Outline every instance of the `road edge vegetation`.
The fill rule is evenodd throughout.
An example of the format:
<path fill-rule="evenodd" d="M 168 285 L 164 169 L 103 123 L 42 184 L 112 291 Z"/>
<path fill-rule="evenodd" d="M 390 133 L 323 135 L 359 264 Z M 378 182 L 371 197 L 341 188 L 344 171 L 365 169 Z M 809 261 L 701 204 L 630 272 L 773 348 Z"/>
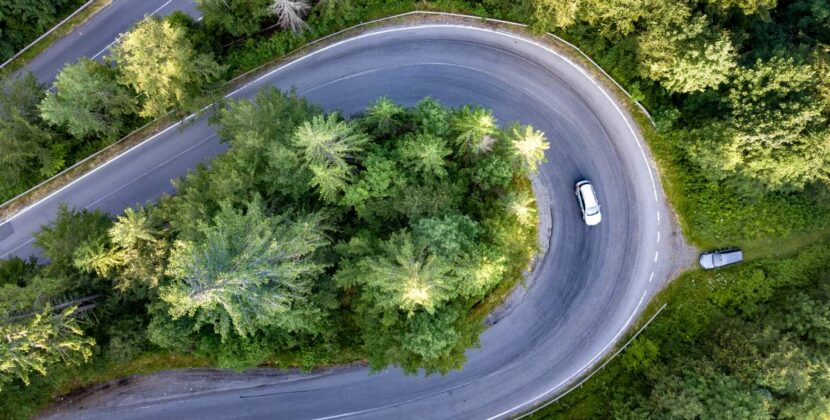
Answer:
<path fill-rule="evenodd" d="M 77 27 L 83 24 L 89 19 L 102 10 L 112 2 L 112 0 L 89 0 L 79 8 L 48 31 L 19 51 L 0 66 L 0 71 L 5 72 L 13 72 L 22 68 L 29 61 L 48 48 Z"/>
<path fill-rule="evenodd" d="M 648 143 L 652 158 L 656 161 L 660 173 L 661 183 L 670 203 L 674 206 L 684 202 L 683 192 L 675 177 L 677 176 L 672 151 L 667 148 L 667 139 L 661 139 L 660 133 L 650 124 L 645 122 L 646 114 L 641 114 L 635 100 L 621 86 L 613 87 L 603 83 L 619 100 L 622 95 L 620 103 L 626 104 L 630 115 L 637 120 L 642 135 Z M 683 228 L 683 232 L 688 233 L 695 230 L 693 222 L 686 218 L 683 211 L 674 211 L 679 223 Z M 436 8 L 446 8 L 455 11 L 471 11 L 468 7 L 459 6 L 454 3 L 449 3 Z M 827 232 L 815 234 L 804 241 L 809 242 L 819 241 L 826 236 Z M 477 24 L 486 26 L 493 25 L 494 21 L 479 16 Z M 652 304 L 658 300 L 657 297 L 641 315 L 640 320 L 646 315 L 653 311 Z M 767 255 L 762 251 L 750 253 L 750 257 Z M 291 58 L 287 55 L 282 55 L 274 61 L 287 60 Z M 791 247 L 789 252 L 794 252 L 802 245 L 796 244 Z M 693 234 L 691 240 L 700 244 L 699 236 Z M 532 36 L 536 36 L 530 31 L 522 31 L 528 33 Z M 583 65 L 588 69 L 592 69 L 591 65 Z M 249 79 L 245 76 L 240 83 Z M 596 77 L 600 81 L 606 80 L 601 77 Z"/>
<path fill-rule="evenodd" d="M 409 12 L 377 19 L 348 28 L 317 39 L 241 74 L 228 81 L 221 90 L 225 94 L 242 88 L 257 78 L 273 69 L 297 59 L 312 51 L 357 35 L 381 28 L 429 24 L 458 24 L 510 33 L 530 39 L 564 54 L 584 69 L 612 95 L 616 101 L 622 105 L 639 126 L 640 135 L 645 138 L 643 129 L 652 129 L 651 116 L 631 95 L 586 54 L 577 47 L 553 34 L 539 34 L 531 31 L 523 24 L 482 18 L 475 16 L 426 10 Z M 149 139 L 155 134 L 181 124 L 185 124 L 194 114 L 178 121 L 172 113 L 160 119 L 152 121 L 109 146 L 93 154 L 0 207 L 0 216 L 7 216 L 58 190 L 79 177 Z M 82 384 L 74 383 L 86 387 L 137 371 L 143 374 L 166 368 L 163 363 L 159 364 L 159 360 L 166 360 L 162 355 L 154 354 L 149 356 L 154 362 L 137 364 L 143 368 L 117 367 Z M 488 296 L 486 304 L 476 308 L 477 316 L 482 319 L 510 294 L 517 282 L 524 277 L 519 273 L 509 282 L 504 282 Z M 188 366 L 187 359 L 172 355 L 170 367 Z M 204 366 L 205 360 L 193 360 L 189 366 Z M 663 172 L 654 162 L 652 155 L 648 154 L 650 163 L 658 168 L 659 174 Z M 612 346 L 606 354 L 614 352 L 619 346 Z M 630 328 L 636 328 L 643 314 Z M 205 105 L 201 111 L 207 110 L 211 105 Z M 593 368 L 585 372 L 583 376 L 591 373 Z M 60 393 L 73 391 L 65 388 Z M 218 94 L 207 99 L 217 99 Z M 601 358 L 597 365 L 607 359 Z"/>

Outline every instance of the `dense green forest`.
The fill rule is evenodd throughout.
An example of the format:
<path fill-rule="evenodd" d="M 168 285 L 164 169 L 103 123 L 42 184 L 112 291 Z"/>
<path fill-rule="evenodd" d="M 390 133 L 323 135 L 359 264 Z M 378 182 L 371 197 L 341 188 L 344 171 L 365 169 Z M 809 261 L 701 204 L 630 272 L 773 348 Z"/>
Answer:
<path fill-rule="evenodd" d="M 417 9 L 457 11 L 527 23 L 537 32 L 551 31 L 580 46 L 654 115 L 656 130 L 643 127 L 686 237 L 701 248 L 741 245 L 754 262 L 716 273 L 693 272 L 680 277 L 657 299 L 670 304 L 648 331 L 594 380 L 544 413 L 562 417 L 712 417 L 731 412 L 760 417 L 827 412 L 827 347 L 821 336 L 826 317 L 827 243 L 830 219 L 830 5 L 826 0 L 518 0 L 332 0 L 313 2 L 201 0 L 202 22 L 180 14 L 140 22 L 110 53 L 115 67 L 84 61 L 66 66 L 49 94 L 30 77 L 4 78 L 0 116 L 0 197 L 6 199 L 171 109 L 182 114 L 211 102 L 223 82 L 323 35 L 366 20 Z M 429 139 L 432 157 L 405 150 L 420 114 L 432 112 L 428 101 L 409 111 L 384 101 L 374 105 L 377 115 L 352 122 L 322 115 L 301 100 L 271 92 L 251 104 L 235 103 L 217 118 L 232 149 L 209 170 L 201 169 L 180 182 L 180 194 L 112 221 L 100 214 L 68 211 L 38 238 L 54 262 L 46 266 L 15 260 L 0 265 L 0 276 L 16 293 L 4 293 L 3 312 L 15 317 L 14 328 L 27 328 L 47 343 L 28 373 L 30 388 L 15 379 L 2 391 L 23 408 L 0 406 L 4 410 L 32 410 L 70 378 L 115 369 L 148 354 L 188 354 L 156 363 L 160 366 L 287 364 L 310 366 L 334 360 L 335 354 L 368 358 L 375 368 L 392 362 L 406 367 L 425 366 L 441 371 L 458 365 L 460 349 L 473 344 L 480 325 L 463 318 L 486 287 L 434 296 L 438 303 L 421 302 L 421 291 L 388 290 L 371 282 L 385 265 L 416 258 L 430 237 L 452 235 L 459 243 L 417 263 L 456 286 L 444 263 L 459 267 L 476 262 L 456 256 L 457 251 L 517 278 L 528 244 L 505 250 L 469 249 L 471 241 L 518 229 L 529 189 L 515 180 L 518 160 L 458 159 L 462 144 L 456 131 Z M 254 317 L 243 323 L 240 315 L 258 310 L 257 302 L 225 307 L 221 294 L 197 303 L 187 291 L 207 286 L 189 281 L 206 252 L 232 252 L 240 263 L 280 236 L 299 232 L 309 240 L 292 249 L 303 263 L 289 294 L 310 309 L 279 325 Z M 265 149 L 256 136 L 245 134 L 243 113 L 289 112 L 270 102 L 296 101 L 281 133 L 328 128 L 352 138 L 338 147 L 360 174 L 344 179 L 341 162 L 319 166 L 313 151 L 292 145 L 290 154 Z M 414 186 L 396 183 L 392 169 L 449 180 L 445 189 L 423 187 L 422 194 L 465 194 L 482 187 L 515 205 L 493 205 L 508 226 L 489 225 L 487 212 L 438 197 L 457 216 L 419 225 L 430 211 L 422 202 L 409 202 L 410 214 L 373 213 L 392 195 Z M 344 210 L 364 218 L 391 218 L 393 228 L 369 226 L 370 233 L 342 227 Z M 280 175 L 283 183 L 255 176 L 268 165 L 263 156 L 307 169 Z M 70 318 L 59 304 L 96 294 L 96 308 Z M 270 231 L 247 249 L 229 239 L 233 232 L 259 232 Z M 508 127 L 489 155 L 505 157 L 509 140 L 525 133 Z M 406 341 L 431 331 L 452 334 L 442 342 Z M 378 302 L 380 296 L 398 296 L 398 317 Z M 180 64 L 167 73 L 154 65 L 162 55 Z M 383 337 L 358 333 L 385 329 L 410 333 Z M 462 167 L 444 166 L 445 174 L 434 166 L 437 157 Z M 232 287 L 271 288 L 245 279 Z M 335 229 L 302 230 L 318 220 Z M 221 267 L 211 267 L 211 279 L 224 281 Z M 310 341 L 324 343 L 301 353 L 294 351 Z M 294 301 L 267 302 L 275 312 Z M 218 249 L 202 247 L 208 238 L 224 245 Z M 354 270 L 369 270 L 375 275 L 356 278 Z M 471 109 L 451 112 L 458 116 L 486 111 Z M 391 166 L 398 158 L 421 164 Z M 341 323 L 339 332 L 332 337 L 328 324 Z M 326 282 L 307 282 L 318 272 Z M 71 225 L 82 225 L 80 240 Z M 90 359 L 81 369 L 69 366 Z"/>
<path fill-rule="evenodd" d="M 83 4 L 84 0 L 5 0 L 0 3 L 0 63 L 4 62 L 74 11 Z"/>
<path fill-rule="evenodd" d="M 536 250 L 536 213 L 529 179 L 548 146 L 544 134 L 528 126 L 509 124 L 501 130 L 489 110 L 472 107 L 451 110 L 428 98 L 408 110 L 386 99 L 377 100 L 360 118 L 348 120 L 336 113 L 325 114 L 303 99 L 268 88 L 253 101 L 233 101 L 213 116 L 221 137 L 230 144 L 230 150 L 178 181 L 178 193 L 151 206 L 128 210 L 114 221 L 102 213 L 63 208 L 55 221 L 36 235 L 36 243 L 51 261 L 45 265 L 14 258 L 0 262 L 0 312 L 4 318 L 0 348 L 0 412 L 21 412 L 13 407 L 26 392 L 50 392 L 66 372 L 130 360 L 143 354 L 183 354 L 209 358 L 214 365 L 239 369 L 286 361 L 304 367 L 362 358 L 375 370 L 394 364 L 408 371 L 444 372 L 462 366 L 465 349 L 476 345 L 490 301 L 485 299 L 493 289 L 509 290 L 522 276 Z"/>
<path fill-rule="evenodd" d="M 644 332 L 616 359 L 581 387 L 532 417 L 572 419 L 607 418 L 637 419 L 668 418 L 696 419 L 725 418 L 762 419 L 766 418 L 825 419 L 830 411 L 830 305 L 830 242 L 824 241 L 785 259 L 765 259 L 717 272 L 693 271 L 677 278 L 657 298 L 656 304 L 668 303 L 667 307 Z"/>

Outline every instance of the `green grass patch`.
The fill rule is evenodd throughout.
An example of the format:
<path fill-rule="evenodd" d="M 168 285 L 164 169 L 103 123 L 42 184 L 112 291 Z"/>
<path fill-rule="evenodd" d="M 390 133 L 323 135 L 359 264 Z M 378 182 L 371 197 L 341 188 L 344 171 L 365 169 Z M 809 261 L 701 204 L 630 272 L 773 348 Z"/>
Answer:
<path fill-rule="evenodd" d="M 683 274 L 672 282 L 652 300 L 646 312 L 651 313 L 665 303 L 669 305 L 631 345 L 588 381 L 557 402 L 534 414 L 532 418 L 581 419 L 613 417 L 612 402 L 617 404 L 647 393 L 665 365 L 702 352 L 700 344 L 728 319 L 754 319 L 767 313 L 788 291 L 814 287 L 821 281 L 822 273 L 830 272 L 830 242 L 825 241 L 810 246 L 786 258 L 765 258 L 717 271 L 694 270 Z"/>

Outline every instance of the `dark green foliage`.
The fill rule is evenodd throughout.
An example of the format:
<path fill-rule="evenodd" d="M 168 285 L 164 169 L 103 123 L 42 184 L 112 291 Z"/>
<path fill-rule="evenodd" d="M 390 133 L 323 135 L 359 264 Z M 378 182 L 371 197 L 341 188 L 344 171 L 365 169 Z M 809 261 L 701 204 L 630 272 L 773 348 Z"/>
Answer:
<path fill-rule="evenodd" d="M 325 115 L 294 96 L 267 89 L 253 101 L 233 101 L 213 119 L 231 150 L 213 161 L 210 169 L 201 168 L 179 183 L 179 195 L 166 201 L 179 242 L 170 259 L 169 279 L 158 290 L 164 305 L 155 307 L 149 335 L 160 346 L 184 349 L 194 344 L 221 356 L 223 365 L 239 368 L 255 365 L 275 352 L 289 350 L 316 351 L 352 341 L 341 335 L 347 322 L 356 326 L 358 343 L 376 369 L 393 363 L 411 371 L 422 366 L 429 371 L 443 371 L 460 366 L 465 349 L 474 344 L 481 325 L 478 318 L 468 316 L 470 311 L 506 274 L 508 252 L 518 257 L 512 264 L 525 264 L 532 248 L 534 230 L 500 204 L 520 188 L 513 175 L 514 159 L 512 141 L 494 125 L 482 131 L 463 122 L 471 115 L 490 115 L 484 110 L 451 111 L 428 99 L 407 110 L 383 98 L 370 107 L 363 118 L 348 121 L 336 114 Z M 479 161 L 500 169 L 491 182 L 474 183 L 468 174 L 476 172 Z M 285 247 L 300 247 L 307 238 L 316 245 L 282 264 L 275 260 L 262 267 L 272 257 L 292 255 Z M 322 214 L 333 227 L 327 234 L 334 248 L 317 236 L 324 223 L 318 217 L 308 221 L 302 214 Z M 349 304 L 336 305 L 334 292 L 347 295 Z M 481 144 L 484 135 L 488 146 L 471 149 L 461 145 Z M 334 310 L 342 311 L 340 319 L 331 318 Z"/>
<path fill-rule="evenodd" d="M 0 197 L 8 198 L 22 191 L 33 182 L 55 173 L 63 166 L 66 146 L 57 141 L 55 136 L 41 119 L 37 107 L 45 94 L 45 90 L 31 73 L 20 76 L 10 76 L 0 77 L 0 89 L 3 93 L 0 97 L 0 158 Z"/>
<path fill-rule="evenodd" d="M 33 41 L 61 20 L 64 16 L 69 14 L 86 2 L 82 0 L 4 0 L 0 5 L 0 62 L 4 62 L 20 50 Z"/>
<path fill-rule="evenodd" d="M 39 107 L 43 119 L 51 124 L 66 126 L 69 133 L 79 140 L 92 135 L 105 139 L 114 140 L 124 134 L 125 124 L 136 111 L 136 98 L 129 90 L 116 82 L 117 71 L 108 66 L 82 57 L 78 62 L 64 67 L 58 75 L 54 85 L 56 93 L 48 92 Z"/>
<path fill-rule="evenodd" d="M 261 29 L 261 22 L 270 15 L 268 8 L 270 0 L 198 0 L 197 5 L 209 29 L 222 31 L 234 36 L 252 35 Z"/>
<path fill-rule="evenodd" d="M 76 258 L 84 247 L 108 243 L 107 232 L 112 223 L 107 215 L 99 211 L 79 210 L 70 209 L 64 204 L 59 210 L 55 221 L 45 226 L 35 236 L 35 245 L 43 250 L 44 255 L 51 260 L 50 269 L 65 271 L 74 266 Z"/>
<path fill-rule="evenodd" d="M 653 418 L 719 418 L 725 415 L 743 418 L 824 418 L 830 410 L 829 385 L 827 373 L 830 349 L 830 282 L 830 246 L 827 242 L 809 247 L 790 258 L 754 262 L 715 272 L 690 272 L 674 281 L 658 299 L 668 300 L 668 306 L 622 355 L 583 388 L 545 412 L 551 418 L 584 417 Z M 594 403 L 611 400 L 611 405 Z"/>

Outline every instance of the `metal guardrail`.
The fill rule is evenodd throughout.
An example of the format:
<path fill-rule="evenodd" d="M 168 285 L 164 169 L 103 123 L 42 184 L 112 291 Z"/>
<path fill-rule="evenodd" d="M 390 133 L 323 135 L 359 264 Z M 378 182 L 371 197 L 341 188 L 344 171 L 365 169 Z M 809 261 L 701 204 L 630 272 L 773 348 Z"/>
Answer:
<path fill-rule="evenodd" d="M 658 310 L 626 343 L 598 367 L 566 391 L 558 395 L 554 398 L 528 412 L 521 414 L 518 418 L 532 417 L 533 414 L 556 402 L 567 395 L 574 390 L 580 387 L 613 360 L 629 346 L 649 325 L 667 306 L 665 302 Z"/>
<path fill-rule="evenodd" d="M 489 21 L 519 27 L 526 29 L 529 25 L 497 19 L 485 18 L 478 16 L 444 12 L 425 11 L 413 11 L 372 20 L 358 24 L 311 41 L 283 55 L 286 57 L 347 32 L 371 25 L 387 21 L 415 15 L 425 15 L 448 16 L 465 19 L 473 19 L 485 22 Z M 658 310 L 626 343 L 599 366 L 578 382 L 561 394 L 528 412 L 521 414 L 519 418 L 527 417 L 556 402 L 581 386 L 625 350 L 650 324 L 668 305 L 664 303 Z M 647 117 L 654 127 L 655 122 L 648 110 L 594 60 L 578 47 L 566 40 L 552 33 L 544 34 L 568 46 L 576 51 L 628 96 Z M 153 124 L 158 120 L 154 120 L 135 130 L 118 141 L 76 163 L 57 174 L 0 205 L 0 209 L 19 199 L 106 151 L 120 144 L 134 133 Z M 17 57 L 95 1 L 89 0 L 86 4 L 0 66 L 0 70 Z M 265 68 L 274 64 L 272 60 L 243 73 L 227 81 L 224 86 L 228 86 L 239 80 L 252 75 Z M 236 89 L 242 89 L 251 83 L 249 83 Z M 189 119 L 192 115 L 183 119 Z"/>
<path fill-rule="evenodd" d="M 488 22 L 486 21 L 496 22 L 508 25 L 520 27 L 524 29 L 529 28 L 526 24 L 491 18 L 484 18 L 477 16 L 446 12 L 426 11 L 413 11 L 372 20 L 358 24 L 311 41 L 285 54 L 286 57 L 299 51 L 344 33 L 370 25 L 413 15 L 426 15 L 449 16 L 453 17 Z M 651 115 L 645 107 L 638 101 L 618 82 L 609 74 L 594 60 L 578 47 L 566 40 L 552 33 L 546 32 L 545 35 L 549 36 L 557 41 L 565 44 L 576 51 L 587 60 L 607 78 L 613 82 L 617 87 L 629 97 L 647 117 L 653 126 L 656 125 Z M 227 83 L 231 83 L 237 80 L 248 76 L 272 64 L 268 62 L 235 77 Z"/>
<path fill-rule="evenodd" d="M 79 13 L 86 9 L 86 8 L 97 0 L 89 0 L 75 11 L 60 22 L 54 26 L 48 31 L 40 36 L 9 59 L 0 65 L 0 69 L 4 68 L 8 64 L 13 61 L 36 44 L 45 38 Z"/>
<path fill-rule="evenodd" d="M 483 19 L 477 16 L 443 12 L 427 11 L 413 11 L 376 19 L 358 24 L 311 41 L 283 55 L 286 57 L 342 34 L 371 25 L 409 16 L 422 15 L 446 16 L 487 22 L 488 21 L 519 27 L 526 29 L 529 25 L 497 19 Z M 158 121 L 154 120 L 135 130 L 113 143 L 21 193 L 1 204 L 0 210 L 9 206 L 13 203 L 70 171 L 119 145 L 136 132 L 144 129 Z M 636 104 L 648 118 L 653 126 L 654 121 L 645 107 L 633 98 L 631 94 L 589 56 L 573 44 L 552 33 L 545 33 L 557 41 L 565 44 L 576 51 L 597 68 L 606 78 L 610 80 Z M 273 60 L 256 67 L 231 79 L 224 84 L 228 86 L 265 68 L 274 64 Z M 95 0 L 90 0 L 80 9 L 72 14 L 74 15 L 93 2 Z M 250 83 L 236 89 L 241 89 L 249 85 Z M 188 115 L 184 120 L 190 119 Z M 57 28 L 60 24 L 54 28 L 50 32 Z M 0 218 L 0 224 L 4 223 Z M 65 21 L 73 16 L 69 16 Z"/>

